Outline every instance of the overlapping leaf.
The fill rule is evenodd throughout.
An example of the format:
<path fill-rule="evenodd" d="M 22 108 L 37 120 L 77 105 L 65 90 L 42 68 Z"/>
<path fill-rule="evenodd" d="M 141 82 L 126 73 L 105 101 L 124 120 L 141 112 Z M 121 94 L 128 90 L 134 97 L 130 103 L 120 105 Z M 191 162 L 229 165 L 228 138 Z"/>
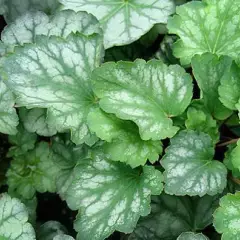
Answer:
<path fill-rule="evenodd" d="M 210 195 L 214 195 L 218 193 L 221 193 L 226 186 L 227 180 L 227 170 L 224 165 L 220 162 L 212 159 L 214 155 L 214 147 L 211 138 L 206 134 L 188 130 L 180 132 L 178 135 L 171 139 L 171 145 L 167 148 L 166 153 L 162 160 L 162 165 L 165 169 L 164 175 L 165 177 L 165 191 L 170 194 L 181 195 L 188 195 L 192 196 L 197 195 L 202 196 L 206 194 Z"/>
<path fill-rule="evenodd" d="M 215 228 L 218 232 L 223 234 L 221 239 L 224 240 L 239 240 L 240 238 L 240 230 L 239 226 L 240 218 L 240 193 L 238 192 L 235 194 L 228 194 L 221 199 L 220 202 L 220 207 L 215 211 L 214 216 L 214 226 Z"/>
<path fill-rule="evenodd" d="M 228 57 L 220 57 L 220 58 L 216 55 L 209 53 L 204 54 L 195 56 L 192 60 L 193 73 L 197 81 L 199 87 L 201 91 L 201 96 L 206 107 L 212 115 L 216 118 L 221 120 L 225 119 L 231 115 L 231 111 L 228 109 L 220 102 L 219 97 L 218 89 L 221 80 L 224 74 L 230 69 L 232 60 Z"/>
<path fill-rule="evenodd" d="M 240 34 L 239 30 L 240 22 L 239 14 L 240 8 L 240 0 L 205 0 L 201 1 L 193 1 L 178 7 L 176 11 L 178 14 L 169 20 L 168 25 L 169 32 L 176 34 L 180 37 L 180 40 L 175 44 L 174 51 L 176 57 L 180 58 L 183 64 L 189 64 L 193 56 L 197 54 L 201 54 L 206 52 L 210 52 L 219 56 L 222 55 L 227 55 L 235 59 L 239 60 L 239 56 L 240 44 L 239 40 Z"/>
<path fill-rule="evenodd" d="M 78 33 L 76 34 L 71 34 L 65 39 L 54 37 L 48 38 L 41 35 L 36 44 L 30 44 L 16 49 L 14 53 L 2 59 L 5 77 L 18 97 L 17 102 L 19 106 L 26 106 L 30 108 L 38 107 L 43 108 L 48 108 L 48 120 L 50 125 L 55 125 L 58 131 L 63 131 L 71 128 L 73 142 L 78 143 L 86 142 L 91 145 L 97 140 L 89 131 L 86 121 L 87 116 L 90 110 L 94 107 L 96 100 L 91 88 L 90 77 L 92 70 L 100 64 L 102 56 L 102 38 L 96 34 L 88 37 Z"/>
<path fill-rule="evenodd" d="M 177 239 L 178 240 L 209 240 L 208 237 L 207 237 L 204 235 L 200 233 L 196 233 L 196 234 L 192 232 L 184 232 L 186 233 L 182 233 Z"/>
<path fill-rule="evenodd" d="M 77 11 L 86 11 L 93 14 L 99 20 L 104 31 L 104 42 L 105 48 L 109 48 L 116 45 L 125 45 L 130 43 L 138 39 L 147 32 L 157 23 L 166 23 L 169 15 L 173 13 L 175 7 L 173 1 L 169 0 L 160 1 L 150 0 L 146 1 L 142 0 L 98 0 L 94 1 L 82 0 L 59 0 L 63 5 L 65 9 L 71 9 Z"/>
<path fill-rule="evenodd" d="M 96 111 L 90 113 L 88 117 L 88 124 L 92 132 L 95 132 L 97 136 L 103 140 L 107 141 L 102 146 L 105 152 L 111 160 L 124 162 L 128 163 L 132 168 L 136 167 L 140 165 L 144 165 L 148 159 L 153 163 L 157 160 L 162 151 L 162 145 L 160 141 L 150 141 L 152 140 L 145 141 L 140 138 L 139 132 L 137 126 L 133 122 L 120 120 L 116 116 L 105 113 L 99 109 L 94 110 Z"/>
<path fill-rule="evenodd" d="M 69 187 L 66 193 L 66 200 L 70 208 L 74 210 L 81 209 L 75 222 L 75 228 L 78 233 L 77 239 L 103 240 L 116 230 L 128 233 L 133 230 L 140 216 L 145 216 L 149 214 L 150 210 L 150 196 L 160 194 L 162 190 L 162 175 L 160 171 L 156 170 L 151 166 L 144 166 L 143 168 L 133 169 L 122 163 L 116 163 L 112 161 L 108 161 L 102 153 L 98 152 L 92 155 L 92 159 L 87 159 L 80 161 L 78 165 L 74 169 L 72 182 Z"/>
<path fill-rule="evenodd" d="M 4 240 L 19 240 L 17 239 L 26 240 L 34 240 L 36 239 L 34 230 L 30 223 L 28 223 L 28 212 L 25 206 L 19 200 L 15 198 L 11 198 L 10 196 L 6 194 L 2 194 L 1 196 L 0 194 L 0 238 Z"/>
<path fill-rule="evenodd" d="M 107 63 L 104 64 L 93 72 L 93 90 L 100 99 L 100 107 L 106 112 L 116 114 L 119 118 L 133 121 L 138 125 L 141 138 L 144 140 L 158 140 L 174 136 L 179 128 L 172 125 L 171 117 L 181 115 L 189 104 L 192 96 L 192 81 L 190 75 L 185 72 L 184 69 L 176 65 L 168 67 L 160 61 L 154 60 L 147 62 L 141 60 L 137 60 L 133 63 L 129 62 Z"/>

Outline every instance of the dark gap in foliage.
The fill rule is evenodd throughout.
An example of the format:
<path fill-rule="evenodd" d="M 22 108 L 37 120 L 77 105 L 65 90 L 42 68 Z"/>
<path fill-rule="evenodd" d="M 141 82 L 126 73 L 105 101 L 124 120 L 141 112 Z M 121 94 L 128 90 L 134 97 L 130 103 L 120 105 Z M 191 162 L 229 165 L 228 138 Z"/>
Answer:
<path fill-rule="evenodd" d="M 219 240 L 221 239 L 221 235 L 216 232 L 213 226 L 214 225 L 209 225 L 209 226 L 205 228 L 202 232 L 203 234 L 209 237 L 209 239 L 215 240 Z"/>
<path fill-rule="evenodd" d="M 7 24 L 6 23 L 3 17 L 3 16 L 0 15 L 0 32 L 2 32 L 2 31 Z"/>
<path fill-rule="evenodd" d="M 71 211 L 68 207 L 65 201 L 62 201 L 58 194 L 48 193 L 42 193 L 44 194 L 37 193 L 38 204 L 37 209 L 37 221 L 43 223 L 52 220 L 57 221 L 63 224 L 68 230 L 70 235 L 71 235 L 76 238 L 76 233 L 73 229 L 73 221 L 75 220 L 77 213 L 77 211 Z"/>

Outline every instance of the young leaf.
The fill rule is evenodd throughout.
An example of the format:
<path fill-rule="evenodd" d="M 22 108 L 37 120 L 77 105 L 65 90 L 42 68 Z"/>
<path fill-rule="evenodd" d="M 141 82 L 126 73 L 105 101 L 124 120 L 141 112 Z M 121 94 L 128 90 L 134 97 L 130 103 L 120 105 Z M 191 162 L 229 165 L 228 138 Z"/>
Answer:
<path fill-rule="evenodd" d="M 192 196 L 197 195 L 202 196 L 206 194 L 210 195 L 214 195 L 218 193 L 221 193 L 226 186 L 227 180 L 227 170 L 221 162 L 213 160 L 212 159 L 214 155 L 214 149 L 212 141 L 209 135 L 188 130 L 180 132 L 178 135 L 171 139 L 171 145 L 167 148 L 166 153 L 161 162 L 165 170 L 164 174 L 165 180 L 165 189 L 166 193 L 178 195 L 188 195 Z"/>
<path fill-rule="evenodd" d="M 50 125 L 55 125 L 58 131 L 63 131 L 71 128 L 73 142 L 79 144 L 85 142 L 92 145 L 96 140 L 89 131 L 86 121 L 87 116 L 90 110 L 95 106 L 96 100 L 91 88 L 90 77 L 92 70 L 100 64 L 102 56 L 102 39 L 99 35 L 95 34 L 88 37 L 79 33 L 69 35 L 66 40 L 56 37 L 47 37 L 41 36 L 35 44 L 29 44 L 22 47 L 16 48 L 14 53 L 3 58 L 2 61 L 6 77 L 18 97 L 17 102 L 19 106 L 26 106 L 30 108 L 38 107 L 43 108 L 48 108 L 48 120 Z"/>
<path fill-rule="evenodd" d="M 36 11 L 30 11 L 18 18 L 12 23 L 6 26 L 1 35 L 1 38 L 4 43 L 9 46 L 22 45 L 25 43 L 35 42 L 38 35 L 52 36 L 52 35 L 66 38 L 71 32 L 80 32 L 86 35 L 90 35 L 94 33 L 102 33 L 99 24 L 95 17 L 91 15 L 84 12 L 80 12 L 76 13 L 70 10 L 66 10 L 59 12 L 52 16 L 48 16 L 42 12 Z"/>
<path fill-rule="evenodd" d="M 151 166 L 145 166 L 142 168 L 134 169 L 122 163 L 108 161 L 103 154 L 98 152 L 92 155 L 92 159 L 86 159 L 81 161 L 74 169 L 72 182 L 67 191 L 66 200 L 70 208 L 74 210 L 81 209 L 75 222 L 75 228 L 78 233 L 77 239 L 103 240 L 116 230 L 129 233 L 133 230 L 140 216 L 145 216 L 149 214 L 150 210 L 150 196 L 160 194 L 163 188 L 162 181 L 163 180 L 161 172 L 155 169 Z"/>
<path fill-rule="evenodd" d="M 8 138 L 9 142 L 13 145 L 16 145 L 11 147 L 10 148 L 7 155 L 9 157 L 17 156 L 21 155 L 25 153 L 29 150 L 33 149 L 37 140 L 37 136 L 35 133 L 31 133 L 27 131 L 26 130 L 22 125 L 23 124 L 20 124 L 17 129 L 18 129 L 18 131 L 16 135 L 10 136 Z"/>
<path fill-rule="evenodd" d="M 20 16 L 27 12 L 29 10 L 38 10 L 43 11 L 48 14 L 51 14 L 55 12 L 59 6 L 59 4 L 58 0 L 16 0 L 18 1 L 12 0 L 5 0 L 5 10 L 4 15 L 5 19 L 7 22 L 8 23 L 12 22 Z"/>
<path fill-rule="evenodd" d="M 106 153 L 111 160 L 125 162 L 129 164 L 133 168 L 145 164 L 148 159 L 153 163 L 157 160 L 162 151 L 162 145 L 160 141 L 145 141 L 140 138 L 139 132 L 137 126 L 133 122 L 120 120 L 116 116 L 108 114 L 104 112 L 99 109 L 97 109 L 88 115 L 88 124 L 91 131 L 96 133 L 97 136 L 103 140 L 107 141 L 102 146 Z"/>
<path fill-rule="evenodd" d="M 237 65 L 237 64 L 233 62 L 229 71 L 226 71 L 221 80 L 221 84 L 219 87 L 219 93 L 221 102 L 228 108 L 234 110 L 240 110 L 240 106 L 239 102 L 240 98 L 240 92 L 239 94 L 240 88 L 240 69 Z"/>
<path fill-rule="evenodd" d="M 75 11 L 85 11 L 91 13 L 99 20 L 103 30 L 104 30 L 104 42 L 105 48 L 109 48 L 113 46 L 125 45 L 135 41 L 150 30 L 156 23 L 166 23 L 169 15 L 171 15 L 174 11 L 174 3 L 170 0 L 160 1 L 150 0 L 146 1 L 140 0 L 118 0 L 120 1 L 112 0 L 98 0 L 94 1 L 82 0 L 59 0 L 64 6 L 65 9 L 71 9 Z"/>
<path fill-rule="evenodd" d="M 153 60 L 146 63 L 144 60 L 137 60 L 131 64 L 131 62 L 105 63 L 101 67 L 96 69 L 93 73 L 93 90 L 100 99 L 100 107 L 106 112 L 115 114 L 122 119 L 134 121 L 139 126 L 140 135 L 143 140 L 158 140 L 174 136 L 179 128 L 172 125 L 171 117 L 181 115 L 189 104 L 192 96 L 192 78 L 181 67 L 176 65 L 167 67 L 161 61 Z"/>
<path fill-rule="evenodd" d="M 178 240 L 209 240 L 209 238 L 204 235 L 200 233 L 196 233 L 196 234 L 192 232 L 184 232 L 186 233 L 182 233 L 177 239 Z"/>
<path fill-rule="evenodd" d="M 239 240 L 240 232 L 239 224 L 240 220 L 240 192 L 238 192 L 234 194 L 228 194 L 221 198 L 219 207 L 215 212 L 213 216 L 214 216 L 214 226 L 217 231 L 218 232 L 223 234 L 221 239 L 224 240 Z"/>
<path fill-rule="evenodd" d="M 7 173 L 7 178 L 8 178 L 7 182 L 9 187 L 9 192 L 15 192 L 23 197 L 23 198 L 30 199 L 33 197 L 36 191 L 43 192 L 54 192 L 56 189 L 56 176 L 59 171 L 59 169 L 54 163 L 50 157 L 50 151 L 49 147 L 47 143 L 41 142 L 37 146 L 34 150 L 30 151 L 23 155 L 16 157 L 12 160 L 11 165 Z"/>
<path fill-rule="evenodd" d="M 235 59 L 239 59 L 240 43 L 238 40 L 240 36 L 239 30 L 240 18 L 237 18 L 240 8 L 239 0 L 206 0 L 204 1 L 192 1 L 176 8 L 177 15 L 170 19 L 168 23 L 168 29 L 171 34 L 177 34 L 180 38 L 174 46 L 174 52 L 176 57 L 180 58 L 183 65 L 189 64 L 191 62 L 191 58 L 196 54 L 201 54 L 208 52 L 219 55 L 227 55 Z"/>
<path fill-rule="evenodd" d="M 63 234 L 67 233 L 67 229 L 59 222 L 55 221 L 49 221 L 47 222 L 46 222 L 40 226 L 38 231 L 37 234 L 38 240 L 55 240 L 55 237 L 59 235 L 63 235 Z M 65 239 L 67 240 L 67 238 Z"/>
<path fill-rule="evenodd" d="M 19 200 L 15 198 L 11 198 L 8 194 L 3 194 L 1 195 L 0 196 L 0 239 L 7 240 L 34 240 L 36 239 L 34 230 L 30 223 L 28 223 L 28 212 L 25 206 Z"/>
<path fill-rule="evenodd" d="M 152 198 L 151 209 L 152 209 L 150 215 L 147 216 L 140 219 L 133 233 L 130 235 L 129 240 L 149 240 L 147 239 L 156 240 L 163 240 L 176 239 L 182 232 L 193 231 L 200 231 L 212 223 L 212 214 L 218 205 L 217 196 L 212 197 L 207 195 L 201 198 L 197 197 L 191 198 L 186 196 L 182 197 L 173 196 L 162 194 L 159 196 Z"/>
<path fill-rule="evenodd" d="M 18 118 L 15 108 L 14 110 L 15 98 L 10 90 L 3 81 L 0 75 L 0 100 L 1 98 L 0 105 L 0 132 L 7 134 L 14 135 L 17 133 Z"/>
<path fill-rule="evenodd" d="M 209 53 L 205 53 L 207 54 L 199 55 L 193 57 L 192 62 L 193 72 L 196 79 L 199 87 L 201 91 L 201 95 L 204 103 L 206 107 L 212 115 L 216 118 L 220 120 L 224 120 L 231 115 L 231 111 L 228 109 L 220 102 L 219 97 L 218 88 L 220 84 L 220 80 L 221 80 L 225 72 L 229 70 L 232 62 L 231 58 L 225 56 L 220 58 L 216 55 Z"/>
<path fill-rule="evenodd" d="M 186 128 L 188 129 L 200 131 L 208 134 L 210 135 L 212 139 L 214 144 L 216 144 L 219 140 L 219 134 L 217 122 L 213 118 L 209 112 L 205 107 L 202 101 L 196 100 L 195 99 L 190 106 L 187 111 L 187 118 L 185 122 Z"/>
<path fill-rule="evenodd" d="M 231 163 L 233 168 L 237 169 L 238 170 L 237 173 L 240 171 L 240 141 L 238 141 L 237 144 L 237 146 L 231 150 L 232 151 L 228 154 L 229 160 Z"/>
<path fill-rule="evenodd" d="M 20 117 L 27 131 L 32 133 L 36 133 L 39 135 L 44 136 L 46 137 L 55 135 L 57 132 L 57 131 L 54 125 L 50 125 L 48 121 L 47 114 L 47 110 L 42 108 L 37 108 L 31 109 L 29 110 L 25 108 L 21 108 L 19 112 L 20 113 Z"/>

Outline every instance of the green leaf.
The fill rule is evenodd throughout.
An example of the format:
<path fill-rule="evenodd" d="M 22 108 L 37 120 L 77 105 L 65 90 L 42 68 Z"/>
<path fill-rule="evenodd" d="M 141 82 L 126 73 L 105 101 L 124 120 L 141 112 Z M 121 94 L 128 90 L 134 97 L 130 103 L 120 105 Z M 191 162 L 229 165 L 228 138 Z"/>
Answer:
<path fill-rule="evenodd" d="M 199 87 L 201 91 L 201 95 L 204 103 L 206 107 L 213 116 L 219 120 L 223 120 L 230 116 L 232 112 L 228 109 L 220 102 L 219 97 L 218 89 L 221 80 L 225 72 L 230 68 L 232 60 L 228 57 L 220 57 L 220 58 L 216 55 L 209 53 L 205 53 L 207 54 L 199 55 L 195 56 L 192 60 L 193 73 L 197 81 Z"/>
<path fill-rule="evenodd" d="M 94 1 L 82 0 L 59 0 L 64 6 L 65 9 L 71 9 L 77 11 L 85 11 L 90 13 L 94 15 L 100 22 L 101 26 L 104 31 L 104 42 L 105 48 L 109 48 L 113 46 L 125 45 L 135 41 L 150 30 L 156 23 L 166 23 L 169 15 L 171 15 L 174 11 L 174 3 L 170 0 L 161 1 L 149 0 L 147 2 L 142 0 L 117 0 L 98 0 Z"/>
<path fill-rule="evenodd" d="M 142 168 L 133 169 L 125 164 L 106 160 L 106 156 L 98 152 L 92 155 L 92 159 L 83 159 L 74 169 L 72 182 L 67 191 L 66 200 L 69 207 L 73 210 L 80 209 L 79 213 L 75 222 L 75 229 L 78 233 L 77 240 L 82 239 L 101 240 L 107 237 L 116 230 L 121 232 L 130 233 L 134 228 L 140 216 L 147 216 L 150 212 L 150 196 L 160 194 L 163 188 L 162 181 L 163 180 L 161 172 L 157 170 L 152 166 L 145 166 Z"/>
<path fill-rule="evenodd" d="M 67 10 L 59 12 L 52 16 L 47 16 L 45 13 L 37 11 L 30 11 L 25 14 L 17 19 L 11 24 L 7 25 L 1 34 L 1 38 L 4 44 L 9 46 L 22 45 L 25 43 L 31 43 L 36 41 L 37 36 L 42 35 L 48 36 L 52 36 L 52 35 L 66 38 L 71 32 L 80 32 L 86 35 L 90 35 L 94 33 L 101 33 L 100 27 L 98 22 L 95 17 L 85 12 L 80 12 L 76 13 L 70 10 Z"/>
<path fill-rule="evenodd" d="M 131 64 L 131 62 L 105 63 L 101 67 L 94 70 L 93 75 L 93 90 L 100 99 L 100 107 L 106 112 L 116 114 L 119 118 L 133 121 L 138 125 L 141 138 L 144 140 L 158 140 L 174 136 L 179 128 L 172 125 L 171 117 L 180 115 L 186 109 L 190 102 L 192 95 L 192 78 L 181 67 L 176 65 L 167 67 L 161 61 L 153 60 L 146 63 L 144 60 L 137 60 Z"/>
<path fill-rule="evenodd" d="M 62 234 L 60 234 L 56 236 L 52 239 L 55 240 L 74 240 L 74 238 L 68 235 Z"/>
<path fill-rule="evenodd" d="M 2 194 L 0 197 L 0 238 L 2 239 L 13 240 L 35 240 L 35 233 L 33 228 L 29 222 L 28 224 L 28 212 L 25 206 L 19 200 L 15 198 L 11 198 L 10 196 L 6 194 Z"/>
<path fill-rule="evenodd" d="M 238 140 L 237 145 L 235 148 L 230 148 L 230 151 L 232 152 L 228 153 L 229 160 L 231 163 L 233 168 L 237 169 L 237 174 L 240 170 L 240 140 Z"/>
<path fill-rule="evenodd" d="M 7 134 L 13 135 L 17 133 L 18 117 L 16 111 L 14 107 L 15 102 L 15 98 L 10 90 L 3 81 L 0 75 L 0 100 L 1 98 L 0 105 L 0 132 Z"/>
<path fill-rule="evenodd" d="M 39 227 L 38 234 L 37 233 L 38 240 L 55 240 L 59 238 L 57 238 L 55 239 L 56 236 L 65 234 L 67 231 L 67 230 L 60 222 L 54 221 L 50 221 L 46 222 Z M 60 237 L 59 240 L 61 239 Z M 67 238 L 65 239 L 67 240 Z"/>
<path fill-rule="evenodd" d="M 89 78 L 92 70 L 100 64 L 102 56 L 102 38 L 96 34 L 87 37 L 79 33 L 69 35 L 66 40 L 58 37 L 47 37 L 41 36 L 35 44 L 28 44 L 23 47 L 15 48 L 15 53 L 2 58 L 2 62 L 4 69 L 6 78 L 18 97 L 17 102 L 19 106 L 25 106 L 29 108 L 48 108 L 48 121 L 50 125 L 55 125 L 59 132 L 70 129 L 72 134 L 72 140 L 77 144 L 85 142 L 92 144 L 96 141 L 96 137 L 91 134 L 86 123 L 86 119 L 89 112 L 96 104 L 96 98 L 93 94 Z"/>
<path fill-rule="evenodd" d="M 238 40 L 240 36 L 239 30 L 240 18 L 237 18 L 240 8 L 239 0 L 206 0 L 202 1 L 193 1 L 178 7 L 176 11 L 178 13 L 173 18 L 169 19 L 168 28 L 170 33 L 178 35 L 181 39 L 174 45 L 174 53 L 176 57 L 180 58 L 183 65 L 189 64 L 191 62 L 191 58 L 196 54 L 202 54 L 206 52 L 210 52 L 219 56 L 223 55 L 227 55 L 235 59 L 239 59 L 240 43 Z"/>
<path fill-rule="evenodd" d="M 239 226 L 240 218 L 240 192 L 238 192 L 234 194 L 228 194 L 221 198 L 219 208 L 215 211 L 214 216 L 214 226 L 217 231 L 218 232 L 223 234 L 221 239 L 224 240 L 239 240 L 240 238 L 240 230 Z"/>
<path fill-rule="evenodd" d="M 47 137 L 55 135 L 57 132 L 55 126 L 50 125 L 48 121 L 47 114 L 47 110 L 42 108 L 37 108 L 31 109 L 21 108 L 19 112 L 20 113 L 20 117 L 23 122 L 25 129 L 27 129 L 27 131 L 32 133 L 36 133 L 39 135 Z"/>
<path fill-rule="evenodd" d="M 200 233 L 186 232 L 184 233 L 183 233 L 176 239 L 179 240 L 209 240 L 209 238 L 204 235 Z"/>
<path fill-rule="evenodd" d="M 18 130 L 17 134 L 12 136 L 8 136 L 8 139 L 11 144 L 16 146 L 12 146 L 9 150 L 7 156 L 10 157 L 17 156 L 21 155 L 25 153 L 29 150 L 33 149 L 37 140 L 37 136 L 35 133 L 31 133 L 26 130 L 21 123 L 17 128 Z"/>
<path fill-rule="evenodd" d="M 188 129 L 195 130 L 206 133 L 210 135 L 212 139 L 214 144 L 216 144 L 219 140 L 219 132 L 217 122 L 213 118 L 206 108 L 201 100 L 194 100 L 190 106 L 187 111 L 187 118 L 185 122 L 186 128 Z"/>
<path fill-rule="evenodd" d="M 152 198 L 151 209 L 151 213 L 146 217 L 140 219 L 133 233 L 130 235 L 129 240 L 160 240 L 169 240 L 176 239 L 182 232 L 191 231 L 200 231 L 212 223 L 212 213 L 216 208 L 218 204 L 218 197 L 216 196 L 212 197 L 207 195 L 201 198 L 197 197 L 190 198 L 186 196 L 182 197 L 173 196 L 162 194 L 159 196 Z"/>
<path fill-rule="evenodd" d="M 232 171 L 232 175 L 237 178 L 240 178 L 240 163 L 239 159 L 240 155 L 240 148 L 239 146 L 240 144 L 238 143 L 237 147 L 236 144 L 228 145 L 228 149 L 226 153 L 225 154 L 224 163 L 227 168 Z"/>
<path fill-rule="evenodd" d="M 59 4 L 58 0 L 16 0 L 18 1 L 12 0 L 5 0 L 5 10 L 4 15 L 5 19 L 7 22 L 8 23 L 15 21 L 18 17 L 24 14 L 29 10 L 39 10 L 44 12 L 48 14 L 51 14 L 55 12 L 59 6 Z"/>
<path fill-rule="evenodd" d="M 88 124 L 91 131 L 96 133 L 97 136 L 103 140 L 107 141 L 102 146 L 105 152 L 111 160 L 125 162 L 129 164 L 132 168 L 136 167 L 140 165 L 144 165 L 148 159 L 153 163 L 158 160 L 159 154 L 163 153 L 162 152 L 162 145 L 160 141 L 145 141 L 140 138 L 138 129 L 136 125 L 132 122 L 128 121 L 124 121 L 115 117 L 114 115 L 107 114 L 100 110 L 101 109 L 97 109 L 88 115 Z"/>
<path fill-rule="evenodd" d="M 16 193 L 27 199 L 31 199 L 34 195 L 36 191 L 43 193 L 44 192 L 55 192 L 56 188 L 56 176 L 59 171 L 59 169 L 54 163 L 50 156 L 50 150 L 47 142 L 40 142 L 34 150 L 30 151 L 23 155 L 16 157 L 12 160 L 11 165 L 7 173 L 7 182 L 9 187 L 9 191 L 18 192 Z"/>
<path fill-rule="evenodd" d="M 177 195 L 188 195 L 192 196 L 197 195 L 202 196 L 206 194 L 210 195 L 214 195 L 218 193 L 221 193 L 226 186 L 227 182 L 227 170 L 224 165 L 220 162 L 212 159 L 214 155 L 214 147 L 210 136 L 204 133 L 188 130 L 186 131 L 181 131 L 178 135 L 171 139 L 171 145 L 167 148 L 166 153 L 161 162 L 165 170 L 164 174 L 165 180 L 165 189 L 166 193 Z"/>
<path fill-rule="evenodd" d="M 221 80 L 221 84 L 219 87 L 219 93 L 221 102 L 228 108 L 234 110 L 240 110 L 240 103 L 239 105 L 240 95 L 239 93 L 240 89 L 240 69 L 237 65 L 237 64 L 233 62 L 229 71 L 226 71 Z"/>

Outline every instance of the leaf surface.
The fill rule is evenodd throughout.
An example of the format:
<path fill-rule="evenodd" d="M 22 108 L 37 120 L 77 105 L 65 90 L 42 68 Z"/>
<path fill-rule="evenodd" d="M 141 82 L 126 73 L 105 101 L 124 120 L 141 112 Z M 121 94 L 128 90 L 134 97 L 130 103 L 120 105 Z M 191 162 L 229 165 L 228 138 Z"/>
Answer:
<path fill-rule="evenodd" d="M 36 239 L 34 230 L 32 226 L 28 221 L 28 212 L 25 206 L 19 200 L 15 198 L 11 198 L 8 194 L 2 194 L 0 197 L 0 238 L 4 240 L 20 240 L 18 239 L 25 240 L 34 240 Z"/>
<path fill-rule="evenodd" d="M 101 240 L 107 237 L 116 230 L 127 233 L 130 233 L 134 228 L 140 216 L 144 216 L 150 214 L 150 196 L 160 194 L 163 188 L 162 181 L 162 175 L 160 171 L 156 170 L 151 166 L 145 166 L 142 168 L 133 169 L 122 163 L 117 163 L 107 160 L 103 153 L 95 152 L 91 159 L 82 160 L 75 168 L 73 174 L 73 179 L 67 191 L 66 200 L 72 210 L 80 209 L 79 213 L 75 222 L 75 229 L 78 233 L 77 239 L 84 239 Z"/>
<path fill-rule="evenodd" d="M 184 233 L 183 233 L 176 239 L 179 240 L 209 240 L 209 238 L 204 235 L 200 233 L 186 232 Z"/>
<path fill-rule="evenodd" d="M 2 59 L 5 77 L 6 78 L 18 97 L 17 102 L 19 106 L 25 106 L 29 108 L 39 107 L 40 108 L 48 108 L 48 120 L 50 125 L 55 125 L 58 131 L 71 130 L 73 141 L 78 144 L 85 142 L 91 145 L 96 141 L 96 137 L 92 136 L 86 123 L 86 119 L 89 112 L 96 104 L 96 99 L 91 89 L 90 77 L 92 70 L 100 64 L 102 56 L 102 38 L 95 34 L 88 37 L 78 33 L 69 35 L 66 39 L 55 37 L 48 38 L 43 36 L 39 38 L 36 44 L 30 44 L 16 49 L 14 53 Z"/>
<path fill-rule="evenodd" d="M 222 233 L 222 240 L 239 240 L 240 238 L 240 230 L 239 226 L 240 218 L 240 192 L 236 192 L 235 194 L 228 194 L 221 198 L 219 208 L 215 211 L 214 216 L 214 226 L 217 231 L 217 232 Z"/>
<path fill-rule="evenodd" d="M 169 0 L 160 1 L 150 0 L 146 1 L 142 0 L 98 0 L 94 1 L 84 0 L 59 0 L 64 6 L 65 9 L 71 9 L 75 11 L 84 11 L 88 12 L 92 14 L 100 21 L 102 29 L 104 30 L 104 44 L 106 49 L 114 46 L 125 45 L 130 43 L 138 39 L 143 35 L 149 31 L 156 23 L 166 23 L 169 15 L 173 13 L 175 7 L 173 1 Z"/>
<path fill-rule="evenodd" d="M 105 111 L 109 113 L 114 113 L 118 117 L 122 119 L 134 121 L 138 125 L 141 138 L 144 140 L 158 140 L 174 136 L 179 128 L 172 125 L 171 117 L 181 115 L 189 104 L 192 96 L 192 78 L 181 67 L 176 65 L 168 67 L 160 61 L 154 60 L 147 62 L 143 60 L 137 60 L 132 63 L 130 62 L 106 63 L 93 71 L 93 90 L 100 99 L 100 107 Z"/>
<path fill-rule="evenodd" d="M 165 192 L 170 194 L 179 195 L 188 195 L 192 196 L 197 195 L 202 196 L 206 194 L 210 195 L 214 195 L 218 193 L 221 193 L 226 186 L 227 182 L 227 168 L 220 162 L 212 159 L 214 155 L 214 149 L 212 141 L 208 134 L 188 130 L 186 131 L 181 131 L 178 135 L 171 139 L 171 145 L 167 148 L 166 153 L 161 161 L 162 165 L 165 169 L 164 175 L 165 179 Z"/>
<path fill-rule="evenodd" d="M 95 132 L 98 137 L 106 141 L 102 146 L 106 153 L 111 160 L 125 162 L 129 164 L 132 168 L 136 167 L 140 165 L 144 165 L 148 159 L 153 163 L 157 160 L 162 151 L 162 145 L 160 141 L 153 141 L 151 140 L 145 141 L 140 138 L 139 132 L 137 126 L 132 122 L 119 119 L 116 116 L 105 113 L 99 109 L 97 109 L 88 115 L 88 124 L 92 132 Z"/>
<path fill-rule="evenodd" d="M 178 7 L 176 11 L 178 13 L 173 18 L 169 19 L 168 28 L 170 33 L 178 35 L 181 39 L 174 45 L 174 52 L 176 57 L 180 58 L 183 65 L 189 64 L 193 56 L 197 54 L 201 54 L 208 52 L 215 54 L 219 56 L 226 55 L 231 57 L 234 59 L 239 59 L 240 42 L 239 41 L 240 34 L 239 30 L 240 22 L 240 18 L 238 17 L 240 9 L 240 0 L 206 0 L 202 1 L 193 1 Z"/>

